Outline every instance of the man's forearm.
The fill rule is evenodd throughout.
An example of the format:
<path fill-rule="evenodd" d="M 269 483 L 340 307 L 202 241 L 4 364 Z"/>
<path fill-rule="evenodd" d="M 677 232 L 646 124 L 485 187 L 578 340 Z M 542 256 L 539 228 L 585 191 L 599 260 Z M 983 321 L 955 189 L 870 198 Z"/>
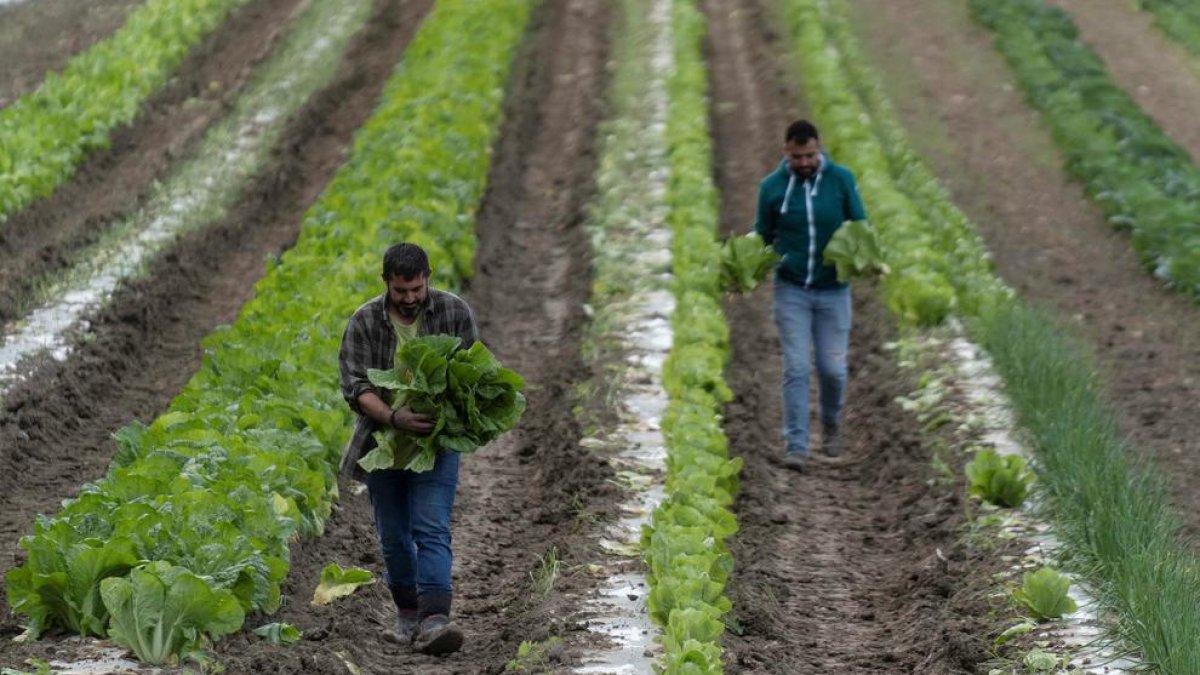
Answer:
<path fill-rule="evenodd" d="M 380 425 L 386 427 L 392 426 L 391 416 L 393 411 L 389 405 L 379 396 L 376 393 L 368 391 L 360 395 L 357 399 L 358 404 L 363 413 Z"/>

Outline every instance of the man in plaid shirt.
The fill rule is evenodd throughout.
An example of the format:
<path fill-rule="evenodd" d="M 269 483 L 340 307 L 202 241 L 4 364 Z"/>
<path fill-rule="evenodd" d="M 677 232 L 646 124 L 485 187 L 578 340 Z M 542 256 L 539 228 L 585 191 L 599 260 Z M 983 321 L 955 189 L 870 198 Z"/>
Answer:
<path fill-rule="evenodd" d="M 392 369 L 398 348 L 413 338 L 430 335 L 452 335 L 462 338 L 461 348 L 469 348 L 478 338 L 478 329 L 470 306 L 456 295 L 428 287 L 431 270 L 426 252 L 417 245 L 402 242 L 387 249 L 383 262 L 384 293 L 359 307 L 350 319 L 338 353 L 342 394 L 359 417 L 341 463 L 341 472 L 367 484 L 386 567 L 386 579 L 399 612 L 398 638 L 424 653 L 443 654 L 459 650 L 464 633 L 450 619 L 452 558 L 450 520 L 457 487 L 460 453 L 440 453 L 431 472 L 418 473 L 397 469 L 366 472 L 356 463 L 375 446 L 373 432 L 390 427 L 423 434 L 431 431 L 435 420 L 402 407 L 392 409 L 389 392 L 372 386 L 367 375 L 369 369 Z"/>

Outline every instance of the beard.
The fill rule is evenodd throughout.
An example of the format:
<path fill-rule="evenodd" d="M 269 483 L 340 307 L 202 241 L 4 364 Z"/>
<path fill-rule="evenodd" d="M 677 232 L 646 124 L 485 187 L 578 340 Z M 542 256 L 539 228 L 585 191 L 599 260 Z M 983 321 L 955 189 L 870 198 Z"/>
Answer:
<path fill-rule="evenodd" d="M 420 309 L 420 303 L 417 303 L 409 305 L 398 303 L 394 305 L 398 313 L 403 317 L 407 319 L 415 318 L 418 314 Z"/>

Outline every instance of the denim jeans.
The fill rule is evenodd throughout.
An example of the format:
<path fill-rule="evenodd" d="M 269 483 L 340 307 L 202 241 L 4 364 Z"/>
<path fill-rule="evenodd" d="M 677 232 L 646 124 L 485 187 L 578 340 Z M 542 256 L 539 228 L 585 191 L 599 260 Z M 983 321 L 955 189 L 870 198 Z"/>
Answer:
<path fill-rule="evenodd" d="M 847 357 L 851 318 L 851 302 L 850 289 L 809 289 L 777 278 L 774 288 L 774 316 L 780 334 L 784 365 L 782 392 L 784 408 L 783 429 L 788 453 L 808 454 L 810 354 L 815 351 L 820 397 L 820 414 L 822 422 L 826 427 L 839 424 L 847 377 Z"/>
<path fill-rule="evenodd" d="M 450 592 L 451 586 L 452 551 L 451 546 L 451 514 L 457 490 L 460 454 L 456 452 L 438 454 L 434 469 L 423 474 L 400 470 L 383 470 L 369 473 L 366 479 L 386 568 L 388 586 L 399 589 L 414 589 L 420 593 L 431 591 Z"/>

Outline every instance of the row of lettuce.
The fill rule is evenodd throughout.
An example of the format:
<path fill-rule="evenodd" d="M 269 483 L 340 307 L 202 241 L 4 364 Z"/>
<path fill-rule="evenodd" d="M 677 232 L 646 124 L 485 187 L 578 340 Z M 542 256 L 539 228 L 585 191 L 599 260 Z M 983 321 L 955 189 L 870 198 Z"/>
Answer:
<path fill-rule="evenodd" d="M 1151 14 L 1156 25 L 1168 36 L 1182 45 L 1194 55 L 1200 55 L 1200 4 L 1190 0 L 1136 0 L 1137 6 Z"/>
<path fill-rule="evenodd" d="M 1123 89 L 1112 80 L 1099 56 L 1078 39 L 1078 30 L 1064 10 L 1046 5 L 1042 0 L 970 0 L 974 18 L 994 32 L 997 47 L 1009 63 L 1029 103 L 1041 112 L 1065 158 L 1067 171 L 1082 182 L 1114 226 L 1130 230 L 1133 244 L 1145 266 L 1169 285 L 1200 301 L 1200 169 L 1185 150 L 1172 141 Z"/>
<path fill-rule="evenodd" d="M 165 413 L 148 426 L 134 424 L 119 432 L 119 452 L 108 473 L 52 517 L 39 518 L 34 534 L 21 539 L 29 561 L 7 574 L 9 606 L 27 619 L 31 635 L 56 625 L 85 635 L 110 636 L 150 663 L 169 662 L 194 650 L 205 641 L 239 629 L 247 612 L 271 613 L 278 608 L 292 540 L 321 534 L 338 489 L 334 468 L 348 428 L 348 409 L 329 383 L 345 319 L 363 299 L 377 293 L 381 250 L 394 241 L 409 240 L 426 247 L 442 284 L 453 288 L 471 274 L 474 249 L 473 214 L 482 196 L 510 64 L 530 14 L 531 0 L 444 0 L 426 20 L 385 89 L 377 110 L 356 136 L 351 156 L 303 220 L 297 245 L 271 266 L 236 323 L 206 338 L 203 366 Z"/>
<path fill-rule="evenodd" d="M 836 156 L 852 157 L 869 211 L 891 256 L 888 263 L 895 272 L 884 280 L 884 292 L 890 306 L 907 322 L 926 325 L 942 317 L 945 307 L 964 320 L 969 333 L 989 351 L 1031 443 L 1048 516 L 1066 547 L 1065 564 L 1090 582 L 1104 607 L 1115 619 L 1117 633 L 1142 653 L 1144 661 L 1165 673 L 1200 673 L 1200 645 L 1193 639 L 1200 627 L 1200 579 L 1192 556 L 1178 541 L 1178 521 L 1170 509 L 1162 478 L 1134 461 L 1102 399 L 1093 364 L 1054 327 L 1053 321 L 1019 301 L 995 276 L 978 234 L 912 150 L 879 81 L 857 45 L 846 0 L 779 0 L 777 18 L 790 38 L 808 102 L 818 123 L 829 129 L 827 149 Z"/>
<path fill-rule="evenodd" d="M 651 588 L 647 603 L 651 617 L 663 628 L 664 673 L 722 673 L 723 616 L 732 608 L 725 591 L 734 561 L 725 541 L 738 527 L 730 507 L 738 488 L 741 459 L 729 459 L 727 440 L 722 429 L 722 410 L 732 396 L 722 373 L 729 359 L 729 331 L 720 303 L 720 245 L 718 241 L 718 198 L 713 182 L 711 139 L 707 122 L 707 77 L 702 54 L 705 23 L 693 0 L 674 0 L 671 10 L 675 68 L 668 82 L 669 108 L 667 128 L 669 183 L 667 197 L 673 238 L 672 253 L 676 307 L 672 316 L 673 346 L 664 367 L 663 383 L 670 400 L 662 427 L 668 450 L 666 493 L 644 532 L 642 544 Z"/>
<path fill-rule="evenodd" d="M 39 88 L 0 110 L 0 222 L 21 208 L 52 193 L 91 151 L 108 147 L 112 130 L 133 120 L 148 97 L 160 89 L 177 70 L 190 50 L 218 28 L 233 11 L 247 0 L 150 0 L 133 12 L 118 31 L 70 60 L 62 72 L 48 74 Z"/>

